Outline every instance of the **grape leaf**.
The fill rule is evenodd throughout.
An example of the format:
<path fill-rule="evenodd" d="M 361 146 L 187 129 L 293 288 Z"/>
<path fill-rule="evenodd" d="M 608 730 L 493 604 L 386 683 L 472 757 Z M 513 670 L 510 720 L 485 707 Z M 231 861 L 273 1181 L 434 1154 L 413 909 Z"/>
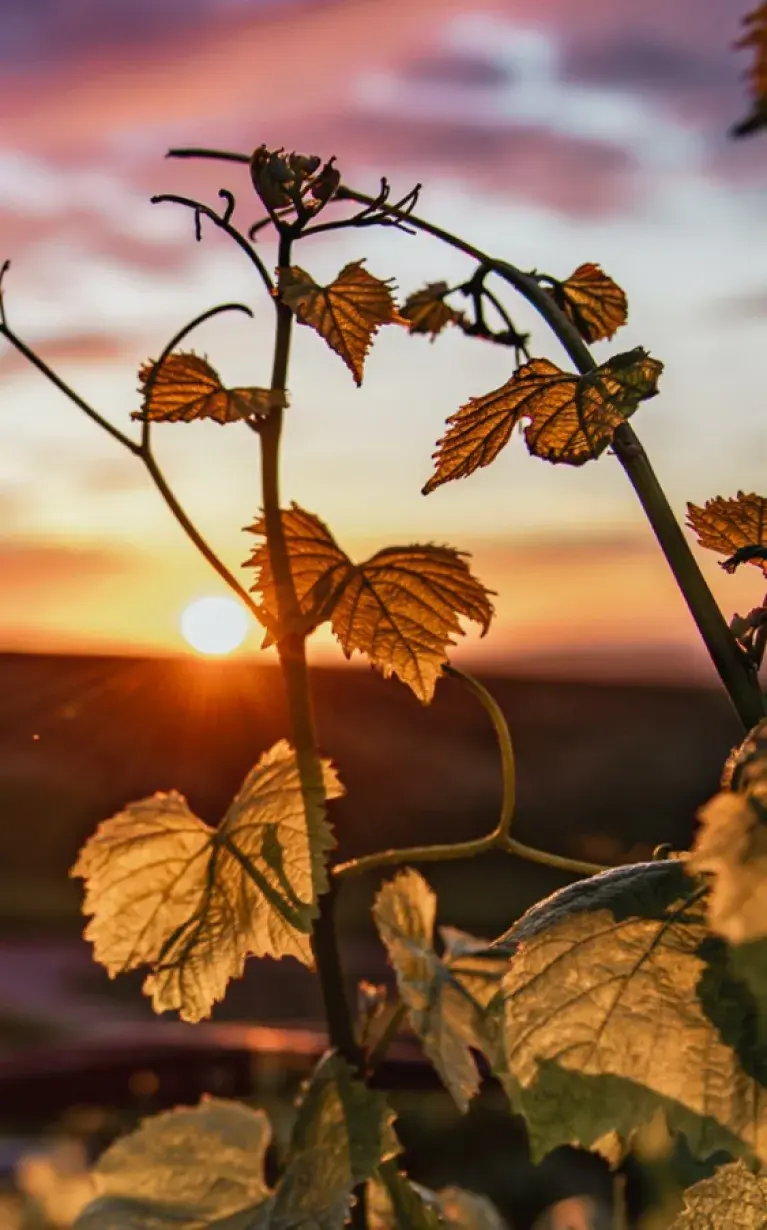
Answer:
<path fill-rule="evenodd" d="M 195 1021 L 209 1015 L 214 1002 L 222 998 L 229 980 L 241 975 L 247 955 L 293 956 L 311 966 L 310 934 L 319 894 L 327 889 L 325 855 L 334 842 L 324 817 L 324 796 L 311 798 L 306 811 L 294 752 L 284 739 L 267 751 L 247 777 L 218 828 L 211 828 L 191 812 L 184 798 L 175 792 L 144 798 L 101 824 L 84 846 L 70 874 L 85 879 L 84 914 L 92 916 L 84 935 L 94 944 L 94 955 L 111 976 L 147 965 L 150 970 L 142 986 L 157 1012 L 177 1009 L 184 1020 Z M 325 797 L 335 798 L 343 791 L 333 768 L 323 762 Z"/>
<path fill-rule="evenodd" d="M 612 1130 L 627 1141 L 634 1129 L 664 1110 L 670 1131 L 684 1131 L 694 1155 L 703 1158 L 719 1149 L 767 1164 L 767 1053 L 756 1041 L 752 996 L 732 975 L 726 945 L 708 935 L 701 889 L 690 881 L 677 859 L 614 869 L 564 889 L 532 908 L 497 944 L 512 959 L 497 996 L 488 1006 L 484 1026 L 484 1048 L 514 1107 L 525 1115 L 533 1151 L 538 1158 L 561 1144 L 574 1142 L 589 1147 Z"/>
<path fill-rule="evenodd" d="M 171 1224 L 189 1228 L 209 1225 L 212 1218 L 221 1219 L 259 1206 L 271 1195 L 264 1177 L 264 1162 L 272 1131 L 265 1113 L 225 1099 L 206 1098 L 198 1106 L 177 1108 L 145 1119 L 135 1131 L 120 1138 L 104 1152 L 91 1173 L 102 1213 L 107 1201 L 119 1213 L 134 1213 L 156 1218 L 159 1226 Z M 82 1215 L 88 1227 L 95 1210 L 92 1204 Z M 107 1227 L 111 1222 L 93 1220 L 92 1224 Z M 115 1219 L 115 1227 L 133 1223 Z M 136 1219 L 136 1226 L 145 1226 L 148 1222 Z"/>
<path fill-rule="evenodd" d="M 747 135 L 767 126 L 767 3 L 763 3 L 743 17 L 743 24 L 746 28 L 746 32 L 739 41 L 735 43 L 735 48 L 753 48 L 754 60 L 748 75 L 752 98 L 752 108 L 749 114 L 732 128 L 732 134 L 739 137 Z"/>
<path fill-rule="evenodd" d="M 489 592 L 471 572 L 461 552 L 431 544 L 384 548 L 360 564 L 353 564 L 318 518 L 295 505 L 281 514 L 299 606 L 311 629 L 327 618 L 347 658 L 358 649 L 387 677 L 395 673 L 424 704 L 430 702 L 453 635 L 462 635 L 459 614 L 478 623 L 484 636 L 494 615 Z M 261 543 L 245 564 L 256 569 L 257 577 L 252 591 L 261 595 L 260 617 L 268 631 L 277 627 L 277 597 L 265 541 Z M 262 517 L 247 531 L 264 537 L 265 523 Z"/>
<path fill-rule="evenodd" d="M 459 1108 L 465 1112 L 480 1083 L 476 1062 L 469 1047 L 477 1047 L 477 1022 L 485 1004 L 496 990 L 501 973 L 507 966 L 504 958 L 481 958 L 471 954 L 487 949 L 487 942 L 452 931 L 447 933 L 448 945 L 443 960 L 436 954 L 433 944 L 436 897 L 422 876 L 413 869 L 406 869 L 380 889 L 373 906 L 373 917 L 395 972 L 400 995 L 407 1008 L 412 1027 L 423 1043 L 424 1050 Z"/>
<path fill-rule="evenodd" d="M 722 792 L 697 811 L 701 824 L 687 866 L 691 873 L 710 873 L 713 881 L 709 898 L 709 923 L 712 930 L 734 944 L 767 937 L 767 825 L 762 808 L 750 796 Z"/>
<path fill-rule="evenodd" d="M 388 1109 L 385 1093 L 372 1091 L 353 1077 L 351 1069 L 340 1057 L 329 1053 L 319 1064 L 299 1109 L 293 1132 L 288 1165 L 263 1223 L 263 1230 L 287 1230 L 292 1227 L 316 1230 L 342 1230 L 350 1211 L 352 1190 L 369 1179 L 380 1163 L 394 1157 L 400 1148 L 393 1127 L 393 1113 Z"/>
<path fill-rule="evenodd" d="M 368 1090 L 339 1057 L 328 1053 L 317 1066 L 298 1110 L 286 1168 L 276 1189 L 271 1192 L 264 1178 L 264 1159 L 272 1133 L 266 1115 L 235 1102 L 208 1098 L 195 1108 L 181 1108 L 145 1120 L 137 1131 L 117 1141 L 102 1156 L 92 1174 L 101 1197 L 87 1208 L 76 1223 L 75 1230 L 207 1230 L 342 1230 L 350 1209 L 353 1188 L 369 1179 L 378 1165 L 395 1155 L 399 1148 L 385 1094 Z"/>
<path fill-rule="evenodd" d="M 440 281 L 428 285 L 408 296 L 400 312 L 412 334 L 429 334 L 432 342 L 446 326 L 452 324 L 458 325 L 465 320 L 464 314 L 458 311 L 445 302 L 444 296 L 449 292 L 448 282 Z"/>
<path fill-rule="evenodd" d="M 709 924 L 712 930 L 736 945 L 767 937 L 767 759 L 764 742 L 767 721 L 762 721 L 727 761 L 722 783 L 732 783 L 732 789 L 726 788 L 711 799 L 697 813 L 700 824 L 692 851 L 686 865 L 691 874 L 710 873 L 712 880 L 708 901 Z"/>
<path fill-rule="evenodd" d="M 139 372 L 140 390 L 143 395 L 143 406 L 140 412 L 132 414 L 133 419 L 157 422 L 188 422 L 206 419 L 223 424 L 266 415 L 274 406 L 284 406 L 288 403 L 284 392 L 260 388 L 240 388 L 226 389 L 215 371 L 206 360 L 190 352 L 169 354 L 160 367 L 152 361 L 141 367 Z"/>
<path fill-rule="evenodd" d="M 761 793 L 767 781 L 767 717 L 751 729 L 741 744 L 734 748 L 727 759 L 722 773 L 720 785 L 723 790 Z"/>
<path fill-rule="evenodd" d="M 369 1230 L 444 1230 L 444 1224 L 437 1202 L 426 1198 L 420 1186 L 411 1182 L 406 1174 L 400 1172 L 393 1163 L 381 1167 L 379 1173 L 367 1184 L 367 1198 Z"/>
<path fill-rule="evenodd" d="M 639 348 L 613 357 L 592 371 L 580 376 L 565 372 L 547 359 L 537 358 L 521 366 L 503 386 L 484 396 L 472 398 L 447 420 L 448 430 L 439 442 L 433 456 L 438 466 L 422 491 L 426 495 L 445 482 L 468 475 L 492 462 L 508 441 L 515 426 L 529 419 L 524 429 L 529 452 L 548 461 L 578 466 L 599 456 L 612 439 L 615 430 L 633 414 L 641 400 L 654 396 L 663 365 Z"/>
<path fill-rule="evenodd" d="M 550 292 L 559 306 L 572 321 L 585 340 L 590 343 L 604 339 L 610 339 L 627 320 L 628 308 L 625 292 L 596 263 L 581 264 L 563 283 L 555 283 Z"/>
<path fill-rule="evenodd" d="M 702 508 L 691 503 L 687 504 L 688 526 L 697 534 L 700 546 L 730 557 L 719 564 L 728 572 L 733 573 L 740 562 L 752 562 L 767 575 L 767 558 L 754 555 L 741 561 L 739 553 L 755 547 L 767 548 L 767 499 L 752 493 L 746 494 L 739 490 L 735 499 L 718 497 L 708 501 Z"/>
<path fill-rule="evenodd" d="M 360 260 L 346 265 L 332 283 L 325 287 L 320 286 L 303 270 L 297 266 L 281 267 L 278 272 L 280 298 L 295 314 L 299 322 L 314 328 L 343 360 L 351 372 L 357 385 L 362 384 L 364 363 L 372 340 L 381 325 L 404 322 L 398 312 L 389 281 L 380 280 L 369 273 Z"/>
<path fill-rule="evenodd" d="M 301 614 L 306 617 L 328 618 L 335 599 L 354 568 L 346 553 L 339 547 L 328 528 L 319 518 L 303 509 L 294 502 L 288 510 L 281 510 L 282 522 L 288 550 L 295 593 Z M 244 565 L 256 569 L 256 581 L 251 591 L 261 596 L 259 617 L 268 631 L 262 649 L 273 643 L 278 625 L 278 609 L 276 589 L 266 542 L 266 526 L 263 514 L 253 525 L 246 527 L 246 531 L 264 539 Z M 308 631 L 317 625 L 310 620 Z"/>
<path fill-rule="evenodd" d="M 729 1226 L 740 1230 L 763 1230 L 767 1223 L 767 1180 L 751 1173 L 741 1160 L 718 1168 L 712 1177 L 698 1181 L 684 1192 L 684 1209 L 673 1221 L 667 1230 L 726 1230 Z"/>
<path fill-rule="evenodd" d="M 484 1196 L 456 1187 L 450 1187 L 434 1191 L 410 1180 L 407 1175 L 399 1171 L 393 1162 L 380 1167 L 379 1173 L 368 1185 L 368 1212 L 369 1230 L 471 1230 L 506 1230 L 506 1224 L 489 1199 Z"/>

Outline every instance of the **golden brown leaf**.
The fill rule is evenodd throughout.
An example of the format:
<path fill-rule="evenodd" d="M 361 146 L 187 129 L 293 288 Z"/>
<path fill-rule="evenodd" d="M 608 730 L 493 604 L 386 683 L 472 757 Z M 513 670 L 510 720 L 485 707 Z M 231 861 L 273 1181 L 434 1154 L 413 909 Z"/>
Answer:
<path fill-rule="evenodd" d="M 325 819 L 325 799 L 339 796 L 343 790 L 329 762 L 323 762 L 324 790 L 306 804 L 293 749 L 283 739 L 266 752 L 248 775 L 218 828 L 211 828 L 192 812 L 184 798 L 175 792 L 144 798 L 102 823 L 81 850 L 71 874 L 86 881 L 84 913 L 92 916 L 84 936 L 94 944 L 94 956 L 111 975 L 143 967 L 150 968 L 142 989 L 151 997 L 156 1011 L 178 1010 L 183 1019 L 193 1021 L 209 1015 L 214 1002 L 222 998 L 229 980 L 241 975 L 247 955 L 293 956 L 311 966 L 312 958 L 309 939 L 319 894 L 327 890 L 326 855 L 334 840 Z"/>
<path fill-rule="evenodd" d="M 430 701 L 453 636 L 462 634 L 458 616 L 478 622 L 484 636 L 494 615 L 488 591 L 472 574 L 462 554 L 449 547 L 418 545 L 386 548 L 355 566 L 319 519 L 294 504 L 281 514 L 302 615 L 316 614 L 319 622 L 328 618 L 347 658 L 358 649 L 387 677 L 394 673 L 407 684 L 424 704 Z M 260 593 L 263 622 L 269 630 L 277 624 L 276 594 L 265 542 L 257 547 L 245 566 L 257 568 L 257 582 L 252 591 Z M 249 531 L 263 536 L 264 523 L 261 518 Z"/>
<path fill-rule="evenodd" d="M 282 521 L 289 551 L 294 588 L 300 611 L 303 616 L 318 614 L 353 567 L 352 563 L 335 541 L 327 526 L 317 517 L 293 503 L 290 508 L 282 511 Z M 261 619 L 268 631 L 262 649 L 273 643 L 273 634 L 278 622 L 278 608 L 276 588 L 265 540 L 257 547 L 244 566 L 256 568 L 256 579 L 251 591 L 261 596 Z M 265 539 L 266 529 L 263 514 L 247 531 Z"/>
<path fill-rule="evenodd" d="M 326 287 L 319 286 L 304 270 L 296 266 L 279 269 L 279 296 L 295 314 L 299 322 L 314 328 L 343 360 L 350 370 L 357 385 L 362 383 L 364 363 L 372 340 L 381 325 L 405 322 L 398 312 L 389 283 L 373 276 L 364 267 L 361 260 L 346 265 L 335 280 Z"/>
<path fill-rule="evenodd" d="M 520 367 L 505 385 L 486 395 L 471 399 L 447 420 L 449 429 L 439 442 L 433 459 L 437 462 L 435 473 L 422 490 L 426 495 L 445 482 L 468 475 L 492 462 L 508 441 L 515 426 L 528 419 L 524 434 L 530 453 L 552 462 L 579 466 L 599 456 L 612 439 L 615 429 L 627 420 L 641 401 L 654 395 L 663 365 L 640 347 L 613 357 L 592 371 L 580 376 L 563 371 L 547 359 L 537 358 Z"/>
<path fill-rule="evenodd" d="M 140 390 L 144 398 L 142 411 L 132 415 L 133 418 L 158 422 L 192 421 L 207 419 L 223 424 L 266 415 L 272 407 L 286 405 L 286 394 L 267 389 L 255 388 L 225 388 L 216 372 L 206 360 L 190 352 L 170 354 L 158 369 L 155 362 L 146 363 L 139 371 Z"/>
<path fill-rule="evenodd" d="M 739 561 L 734 558 L 736 554 L 749 548 L 767 547 L 767 499 L 754 493 L 746 494 L 740 490 L 734 499 L 718 497 L 708 501 L 701 507 L 688 503 L 688 525 L 697 535 L 701 546 L 730 558 L 720 563 L 727 572 L 733 572 Z M 767 575 L 767 559 L 755 557 L 742 562 L 752 562 Z"/>
<path fill-rule="evenodd" d="M 710 928 L 733 945 L 767 937 L 767 825 L 762 818 L 763 806 L 749 795 L 724 791 L 718 794 L 697 812 L 701 827 L 697 833 L 694 847 L 685 865 L 691 873 L 710 873 L 713 884 L 708 899 L 708 915 Z"/>
<path fill-rule="evenodd" d="M 767 3 L 763 3 L 743 18 L 743 24 L 747 31 L 735 45 L 736 48 L 752 48 L 754 52 L 754 61 L 747 75 L 751 89 L 752 101 L 752 109 L 749 115 L 734 127 L 732 135 L 743 136 L 767 126 Z"/>
<path fill-rule="evenodd" d="M 552 292 L 559 305 L 572 321 L 588 343 L 611 338 L 619 327 L 626 323 L 628 310 L 625 292 L 596 263 L 586 263 L 579 266 L 566 281 L 555 286 Z"/>
<path fill-rule="evenodd" d="M 700 1180 L 684 1191 L 684 1210 L 668 1225 L 667 1230 L 725 1230 L 731 1226 L 741 1230 L 763 1230 L 767 1223 L 767 1181 L 763 1174 L 753 1174 L 740 1159 L 733 1163 L 719 1165 L 712 1177 Z"/>
<path fill-rule="evenodd" d="M 407 323 L 411 334 L 431 334 L 431 342 L 448 324 L 460 324 L 464 319 L 464 315 L 446 303 L 444 297 L 449 288 L 447 282 L 441 281 L 430 284 L 408 296 L 401 310 L 401 315 Z"/>

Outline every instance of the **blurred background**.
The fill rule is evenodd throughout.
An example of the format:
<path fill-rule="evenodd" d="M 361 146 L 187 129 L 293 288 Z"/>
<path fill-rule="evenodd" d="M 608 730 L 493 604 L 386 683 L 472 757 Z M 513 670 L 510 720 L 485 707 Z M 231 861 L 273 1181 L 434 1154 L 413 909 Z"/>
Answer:
<path fill-rule="evenodd" d="M 260 143 L 336 158 L 346 184 L 374 193 L 385 174 L 397 197 L 421 181 L 420 214 L 519 266 L 564 278 L 584 261 L 598 262 L 629 294 L 629 321 L 613 341 L 595 344 L 597 359 L 641 344 L 665 363 L 660 396 L 641 406 L 634 423 L 680 520 L 687 502 L 765 489 L 763 344 L 767 301 L 767 250 L 763 244 L 767 161 L 763 139 L 733 142 L 726 131 L 745 111 L 745 54 L 732 51 L 746 0 L 578 0 L 232 0 L 0 0 L 0 258 L 13 262 L 3 285 L 12 328 L 111 422 L 134 431 L 138 370 L 188 318 L 226 299 L 251 304 L 255 320 L 229 316 L 207 324 L 193 340 L 230 385 L 269 382 L 272 310 L 234 244 L 210 226 L 197 244 L 190 212 L 148 197 L 172 191 L 217 204 L 219 187 L 234 190 L 242 230 L 261 214 L 244 166 L 164 160 L 169 146 L 210 146 L 249 152 Z M 142 468 L 0 338 L 0 1118 L 6 1133 L 0 1168 L 11 1169 L 24 1137 L 55 1126 L 73 1104 L 102 1109 L 93 1138 L 118 1116 L 212 1092 L 244 1094 L 298 1078 L 320 1040 L 320 1006 L 311 976 L 293 963 L 254 962 L 206 1027 L 153 1019 L 136 979 L 107 980 L 80 939 L 80 888 L 66 877 L 78 847 L 99 821 L 145 793 L 177 787 L 200 815 L 215 823 L 256 757 L 286 730 L 275 660 L 246 619 L 226 655 L 182 621 L 197 600 L 226 592 L 174 523 Z M 456 334 L 428 341 L 391 328 L 377 337 L 360 391 L 341 362 L 308 330 L 297 330 L 283 456 L 283 492 L 323 518 L 353 558 L 396 543 L 437 540 L 472 553 L 474 570 L 496 594 L 497 620 L 485 640 L 467 634 L 454 656 L 488 681 L 511 723 L 519 772 L 518 836 L 542 847 L 611 864 L 649 856 L 656 843 L 689 844 L 696 808 L 712 791 L 739 729 L 619 463 L 609 455 L 578 470 L 540 463 L 516 436 L 492 467 L 422 498 L 433 448 L 451 411 L 509 379 L 511 352 Z M 335 811 L 341 858 L 390 845 L 475 836 L 493 825 L 501 788 L 492 729 L 457 682 L 444 681 L 426 710 L 402 686 L 345 663 L 325 630 L 312 639 L 319 732 L 348 789 Z M 246 428 L 199 424 L 156 429 L 157 454 L 181 500 L 226 563 L 239 573 L 260 499 L 257 448 Z M 386 230 L 337 232 L 305 242 L 298 260 L 321 282 L 357 258 L 405 295 L 430 280 L 461 281 L 472 263 L 429 239 Z M 491 936 L 564 878 L 542 869 L 491 859 L 429 870 L 444 921 Z M 367 915 L 375 880 L 345 888 L 339 908 L 350 978 L 387 976 Z M 450 1182 L 449 1168 L 482 1133 L 453 1123 L 437 1092 L 436 1118 L 459 1144 L 413 1126 L 424 1179 Z M 751 567 L 730 577 L 695 548 L 727 618 L 762 601 L 762 577 Z M 532 333 L 531 352 L 565 363 L 561 349 L 525 305 L 505 296 L 515 324 Z M 509 1175 L 501 1160 L 492 1175 L 482 1180 L 501 1191 Z M 267 237 L 260 248 L 268 266 L 277 258 Z"/>

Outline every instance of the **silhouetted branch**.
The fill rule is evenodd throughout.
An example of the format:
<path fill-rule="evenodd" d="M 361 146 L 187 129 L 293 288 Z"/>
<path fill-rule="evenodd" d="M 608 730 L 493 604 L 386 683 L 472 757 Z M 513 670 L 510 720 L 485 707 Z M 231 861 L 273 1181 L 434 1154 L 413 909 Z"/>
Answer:
<path fill-rule="evenodd" d="M 221 190 L 220 195 L 227 201 L 224 211 L 221 215 L 209 206 L 190 198 L 174 194 L 161 194 L 151 197 L 151 203 L 173 203 L 182 205 L 195 211 L 197 238 L 200 238 L 199 220 L 201 216 L 208 218 L 234 240 L 256 268 L 271 297 L 274 289 L 273 281 L 260 257 L 246 237 L 229 221 L 234 208 L 234 197 L 226 190 Z"/>

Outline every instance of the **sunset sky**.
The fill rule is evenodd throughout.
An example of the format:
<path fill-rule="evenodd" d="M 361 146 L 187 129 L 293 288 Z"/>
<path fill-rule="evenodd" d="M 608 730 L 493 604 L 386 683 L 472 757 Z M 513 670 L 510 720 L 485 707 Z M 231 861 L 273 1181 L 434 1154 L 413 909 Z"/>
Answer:
<path fill-rule="evenodd" d="M 594 350 L 599 359 L 640 344 L 665 363 L 659 396 L 641 407 L 633 423 L 681 519 L 686 501 L 767 489 L 767 399 L 763 368 L 767 327 L 767 136 L 732 142 L 726 129 L 746 112 L 745 55 L 731 50 L 749 0 L 550 0 L 279 0 L 0 0 L 0 259 L 11 258 L 5 301 L 12 327 L 106 417 L 131 432 L 138 370 L 188 318 L 225 299 L 250 303 L 256 319 L 226 317 L 202 329 L 193 343 L 232 385 L 269 383 L 272 308 L 232 241 L 209 228 L 198 245 L 188 210 L 148 202 L 153 192 L 174 191 L 216 203 L 219 186 L 235 189 L 243 228 L 260 214 L 244 167 L 165 161 L 168 146 L 194 144 L 249 151 L 261 143 L 336 157 L 345 182 L 373 192 L 384 173 L 398 195 L 422 180 L 420 213 L 497 255 L 564 278 L 583 261 L 597 261 L 629 294 L 629 324 Z M 517 435 L 491 468 L 421 497 L 445 418 L 470 396 L 490 391 L 511 376 L 511 353 L 459 335 L 429 341 L 384 329 L 374 345 L 360 391 L 344 366 L 308 329 L 296 330 L 284 448 L 283 493 L 325 519 L 352 556 L 402 542 L 437 541 L 473 552 L 475 571 L 497 593 L 497 623 L 482 643 L 471 633 L 462 649 L 465 659 L 516 667 L 567 660 L 573 670 L 710 676 L 690 621 L 622 469 L 611 455 L 577 470 L 533 460 Z M 0 649 L 177 651 L 179 612 L 191 598 L 223 590 L 167 513 L 143 468 L 0 340 Z M 157 452 L 189 512 L 229 565 L 236 570 L 252 546 L 240 527 L 253 522 L 260 502 L 257 440 L 246 428 L 197 424 L 157 428 Z M 427 281 L 470 274 L 471 263 L 429 239 L 385 231 L 349 231 L 306 242 L 296 259 L 321 282 L 363 255 L 372 274 L 394 278 L 403 296 Z M 728 616 L 760 602 L 764 585 L 756 568 L 729 577 L 701 553 L 703 567 Z M 533 329 L 532 353 L 565 362 L 558 344 L 509 291 L 505 300 L 518 326 Z M 265 240 L 262 255 L 273 266 L 274 246 Z"/>

